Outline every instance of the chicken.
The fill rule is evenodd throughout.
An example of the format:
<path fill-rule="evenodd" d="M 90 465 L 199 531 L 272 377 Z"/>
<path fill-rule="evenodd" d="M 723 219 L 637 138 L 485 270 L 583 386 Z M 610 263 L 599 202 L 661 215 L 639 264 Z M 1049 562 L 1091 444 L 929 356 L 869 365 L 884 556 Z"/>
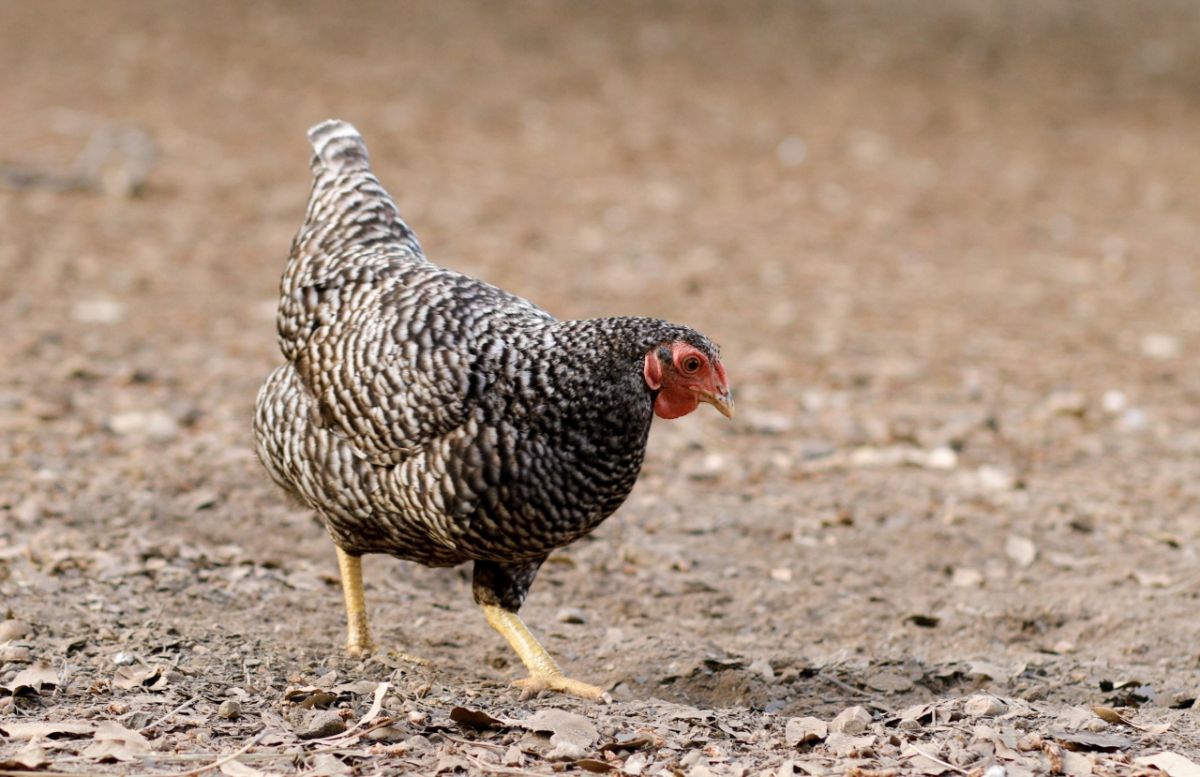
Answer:
<path fill-rule="evenodd" d="M 273 371 L 258 394 L 254 424 L 258 455 L 274 482 L 316 512 L 336 546 L 348 618 L 347 652 L 356 657 L 373 649 L 363 595 L 361 556 L 376 552 L 435 567 L 473 562 L 473 593 L 489 624 L 507 639 L 530 673 L 516 683 L 528 692 L 557 691 L 593 699 L 606 698 L 602 689 L 566 677 L 517 615 L 540 565 L 550 553 L 591 531 L 623 503 L 639 475 L 652 417 L 677 418 L 706 402 L 732 417 L 733 401 L 716 345 L 693 329 L 653 318 L 629 317 L 560 321 L 534 304 L 486 283 L 432 264 L 370 168 L 364 141 L 351 124 L 331 119 L 310 129 L 314 182 L 304 223 L 295 237 L 283 276 L 276 328 L 285 363 Z"/>

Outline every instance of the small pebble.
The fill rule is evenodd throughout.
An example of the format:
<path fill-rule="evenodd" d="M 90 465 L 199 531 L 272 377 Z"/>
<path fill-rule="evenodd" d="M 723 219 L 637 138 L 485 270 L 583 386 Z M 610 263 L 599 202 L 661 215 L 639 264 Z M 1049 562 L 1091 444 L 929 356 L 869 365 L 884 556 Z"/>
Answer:
<path fill-rule="evenodd" d="M 347 727 L 346 723 L 340 716 L 336 710 L 328 710 L 317 714 L 311 719 L 305 729 L 297 732 L 297 738 L 304 740 L 323 738 L 343 733 Z"/>
<path fill-rule="evenodd" d="M 779 142 L 776 148 L 776 156 L 779 162 L 787 167 L 796 167 L 803 163 L 807 157 L 808 147 L 803 138 L 795 135 L 788 135 Z"/>
<path fill-rule="evenodd" d="M 23 621 L 15 619 L 11 619 L 0 622 L 0 643 L 23 638 L 31 632 L 31 628 L 29 624 Z"/>
<path fill-rule="evenodd" d="M 218 715 L 223 718 L 229 720 L 235 720 L 241 716 L 241 703 L 234 699 L 227 699 L 221 703 L 218 709 Z"/>
<path fill-rule="evenodd" d="M 1013 490 L 1016 483 L 1014 476 L 1006 471 L 996 467 L 985 465 L 976 470 L 976 479 L 981 490 L 991 492 L 1003 492 Z"/>
<path fill-rule="evenodd" d="M 179 427 L 177 421 L 169 414 L 162 410 L 150 410 L 148 411 L 130 411 L 111 416 L 108 420 L 108 427 L 115 433 L 121 436 L 140 436 L 158 442 L 170 441 L 178 435 Z"/>
<path fill-rule="evenodd" d="M 1109 390 L 1104 393 L 1102 397 L 1102 405 L 1105 412 L 1113 415 L 1121 413 L 1128 405 L 1128 400 L 1126 396 L 1123 392 L 1116 390 Z"/>
<path fill-rule="evenodd" d="M 1039 554 L 1036 545 L 1027 538 L 1012 535 L 1007 538 L 1005 546 L 1005 554 L 1020 567 L 1027 567 L 1033 564 Z"/>
<path fill-rule="evenodd" d="M 558 622 L 572 624 L 583 624 L 587 622 L 587 617 L 584 611 L 578 608 L 562 608 L 557 613 L 556 618 Z"/>
<path fill-rule="evenodd" d="M 1087 409 L 1087 397 L 1082 392 L 1070 390 L 1060 390 L 1052 393 L 1043 400 L 1040 407 L 1041 414 L 1046 418 L 1058 415 L 1067 416 L 1083 416 Z"/>
<path fill-rule="evenodd" d="M 955 469 L 958 465 L 958 455 L 952 448 L 945 446 L 940 446 L 928 452 L 926 459 L 926 466 L 931 469 L 946 470 L 950 470 Z"/>
<path fill-rule="evenodd" d="M 870 714 L 863 706 L 853 706 L 844 710 L 835 717 L 829 726 L 830 731 L 854 736 L 865 732 L 873 720 Z"/>
<path fill-rule="evenodd" d="M 774 681 L 775 677 L 774 671 L 769 661 L 764 658 L 758 658 L 749 665 L 749 671 L 762 677 L 765 681 L 770 682 Z"/>
<path fill-rule="evenodd" d="M 1161 360 L 1168 360 L 1178 357 L 1181 351 L 1180 339 L 1172 335 L 1160 333 L 1151 333 L 1144 336 L 1141 340 L 1140 346 L 1142 354 L 1150 358 Z"/>
<path fill-rule="evenodd" d="M 954 586 L 971 588 L 981 586 L 984 581 L 984 575 L 979 571 L 972 568 L 960 567 L 954 569 L 952 574 L 951 581 Z"/>
<path fill-rule="evenodd" d="M 98 298 L 89 300 L 81 300 L 74 303 L 71 309 L 71 318 L 79 323 L 112 324 L 120 322 L 124 316 L 124 307 L 120 302 L 109 299 Z"/>

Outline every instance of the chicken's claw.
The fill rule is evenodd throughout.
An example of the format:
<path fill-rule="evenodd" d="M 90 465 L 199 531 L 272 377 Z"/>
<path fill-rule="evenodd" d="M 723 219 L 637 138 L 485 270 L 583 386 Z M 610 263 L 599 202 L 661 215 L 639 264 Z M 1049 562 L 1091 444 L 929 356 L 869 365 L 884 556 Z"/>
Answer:
<path fill-rule="evenodd" d="M 521 699 L 526 700 L 540 695 L 548 691 L 558 692 L 605 704 L 611 704 L 613 700 L 610 694 L 599 687 L 592 685 L 559 674 L 557 675 L 535 675 L 514 681 L 512 685 L 522 690 Z"/>
<path fill-rule="evenodd" d="M 513 685 L 522 689 L 522 700 L 549 690 L 559 692 L 606 704 L 612 702 L 611 696 L 601 688 L 566 677 L 553 659 L 530 632 L 517 613 L 499 606 L 484 604 L 483 609 L 489 624 L 505 638 L 516 652 L 530 673 L 530 677 L 515 681 Z"/>

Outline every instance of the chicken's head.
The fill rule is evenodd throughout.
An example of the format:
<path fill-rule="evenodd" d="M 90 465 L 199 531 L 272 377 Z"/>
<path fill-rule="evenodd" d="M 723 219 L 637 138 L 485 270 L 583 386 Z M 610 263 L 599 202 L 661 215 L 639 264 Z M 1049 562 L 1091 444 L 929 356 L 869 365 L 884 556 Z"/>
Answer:
<path fill-rule="evenodd" d="M 678 418 L 695 410 L 700 402 L 708 402 L 729 419 L 733 416 L 734 404 L 723 366 L 716 352 L 698 347 L 684 340 L 676 340 L 658 346 L 646 353 L 644 363 L 644 377 L 648 388 L 658 392 L 654 402 L 654 413 L 664 419 Z"/>

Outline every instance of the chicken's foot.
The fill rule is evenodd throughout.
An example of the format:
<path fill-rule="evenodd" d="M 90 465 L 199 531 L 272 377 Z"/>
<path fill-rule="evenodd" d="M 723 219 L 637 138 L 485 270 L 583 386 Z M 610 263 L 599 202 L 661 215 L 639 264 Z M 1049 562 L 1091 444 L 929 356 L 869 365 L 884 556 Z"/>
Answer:
<path fill-rule="evenodd" d="M 560 692 L 591 700 L 608 703 L 612 701 L 611 696 L 601 688 L 564 676 L 558 665 L 528 629 L 517 613 L 495 605 L 482 605 L 488 623 L 507 640 L 530 673 L 529 677 L 514 682 L 515 686 L 522 688 L 523 695 L 535 695 L 547 690 Z"/>
<path fill-rule="evenodd" d="M 376 647 L 370 636 L 362 582 L 361 556 L 352 556 L 340 548 L 336 549 L 347 614 L 347 639 L 346 650 L 351 657 L 362 657 L 367 655 Z"/>

